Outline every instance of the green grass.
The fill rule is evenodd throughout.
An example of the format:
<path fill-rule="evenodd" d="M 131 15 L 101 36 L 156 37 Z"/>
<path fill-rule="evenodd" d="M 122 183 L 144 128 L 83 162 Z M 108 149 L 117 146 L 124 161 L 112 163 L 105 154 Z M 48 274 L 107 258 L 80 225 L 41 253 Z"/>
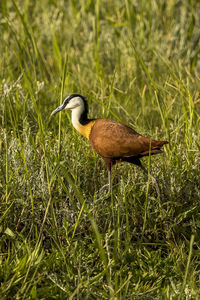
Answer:
<path fill-rule="evenodd" d="M 200 114 L 199 81 L 200 77 L 199 42 L 200 4 L 198 0 L 170 1 L 136 1 L 102 1 L 64 1 L 52 0 L 36 1 L 2 0 L 0 4 L 0 30 L 1 34 L 0 53 L 0 205 L 0 299 L 200 299 L 200 209 Z M 107 183 L 107 173 L 104 163 L 91 149 L 87 141 L 71 127 L 70 113 L 64 112 L 50 119 L 50 114 L 59 104 L 65 96 L 74 92 L 84 94 L 89 101 L 90 117 L 105 117 L 128 124 L 144 135 L 169 140 L 170 144 L 165 147 L 165 154 L 143 160 L 144 164 L 159 181 L 161 188 L 161 199 L 158 199 L 151 183 L 137 167 L 123 163 L 113 168 L 113 194 L 111 200 L 104 200 L 105 192 L 100 188 Z"/>

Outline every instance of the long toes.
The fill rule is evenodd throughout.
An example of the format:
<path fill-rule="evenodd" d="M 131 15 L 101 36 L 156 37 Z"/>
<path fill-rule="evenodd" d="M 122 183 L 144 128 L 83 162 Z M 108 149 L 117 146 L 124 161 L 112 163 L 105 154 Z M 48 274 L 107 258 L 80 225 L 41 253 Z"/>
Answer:
<path fill-rule="evenodd" d="M 106 184 L 102 187 L 101 188 L 99 191 L 99 193 L 103 192 L 105 189 L 107 193 L 110 193 L 110 185 L 108 184 Z"/>
<path fill-rule="evenodd" d="M 161 196 L 160 191 L 160 190 L 157 180 L 151 175 L 152 182 L 156 190 L 156 192 L 159 198 L 160 198 L 160 194 Z"/>

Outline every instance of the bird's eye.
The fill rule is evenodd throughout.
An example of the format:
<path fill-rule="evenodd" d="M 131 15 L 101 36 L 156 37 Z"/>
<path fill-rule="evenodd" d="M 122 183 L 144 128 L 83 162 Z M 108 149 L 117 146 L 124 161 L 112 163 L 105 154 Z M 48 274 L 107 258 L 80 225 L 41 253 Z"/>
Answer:
<path fill-rule="evenodd" d="M 69 101 L 68 97 L 64 99 L 63 105 L 67 105 Z"/>

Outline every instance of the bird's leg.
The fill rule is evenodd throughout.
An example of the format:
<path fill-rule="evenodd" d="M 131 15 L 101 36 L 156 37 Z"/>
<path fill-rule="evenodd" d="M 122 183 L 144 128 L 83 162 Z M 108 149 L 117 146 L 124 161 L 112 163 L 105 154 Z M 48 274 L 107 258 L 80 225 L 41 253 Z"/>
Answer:
<path fill-rule="evenodd" d="M 108 172 L 108 184 L 106 186 L 108 186 L 108 194 L 110 194 L 112 190 L 112 183 L 111 170 L 113 163 L 112 159 L 110 158 L 106 158 L 102 157 L 106 165 Z M 105 187 L 104 185 L 101 189 L 101 190 Z"/>
<path fill-rule="evenodd" d="M 161 193 L 160 195 L 160 189 L 157 181 L 155 177 L 154 177 L 150 174 L 149 173 L 144 166 L 140 163 L 139 167 L 143 170 L 145 174 L 147 174 L 148 177 L 148 173 L 149 174 L 154 185 L 158 196 L 160 198 Z"/>
<path fill-rule="evenodd" d="M 108 169 L 108 184 L 107 184 L 102 187 L 101 188 L 99 192 L 101 193 L 106 187 L 107 192 L 106 190 L 106 195 L 103 197 L 105 197 L 104 200 L 109 200 L 112 192 L 112 182 L 111 173 L 111 169 L 112 168 Z M 107 189 L 108 187 L 108 191 Z"/>
<path fill-rule="evenodd" d="M 112 169 L 108 170 L 108 192 L 110 195 L 112 188 L 112 181 L 111 174 L 111 170 Z"/>

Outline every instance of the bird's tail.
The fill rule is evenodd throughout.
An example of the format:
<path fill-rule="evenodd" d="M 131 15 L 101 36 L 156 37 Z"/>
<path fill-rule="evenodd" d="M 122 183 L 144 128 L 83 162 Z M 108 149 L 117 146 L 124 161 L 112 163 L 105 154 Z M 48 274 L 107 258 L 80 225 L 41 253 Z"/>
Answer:
<path fill-rule="evenodd" d="M 142 157 L 145 156 L 149 156 L 149 154 L 154 155 L 164 152 L 160 149 L 162 148 L 164 144 L 168 144 L 170 142 L 166 141 L 161 141 L 155 140 L 151 140 L 150 144 L 149 145 L 149 150 L 145 151 L 139 154 L 141 155 L 138 156 Z"/>

